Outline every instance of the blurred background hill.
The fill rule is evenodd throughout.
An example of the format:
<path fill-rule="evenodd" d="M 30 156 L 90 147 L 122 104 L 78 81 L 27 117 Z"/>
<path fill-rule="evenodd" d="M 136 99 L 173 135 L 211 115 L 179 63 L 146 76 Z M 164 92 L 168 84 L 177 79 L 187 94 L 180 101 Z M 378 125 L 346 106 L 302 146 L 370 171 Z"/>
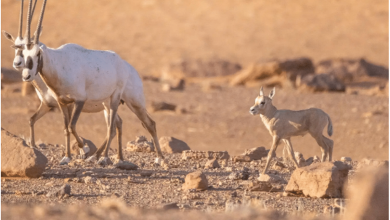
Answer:
<path fill-rule="evenodd" d="M 119 0 L 112 1 L 108 0 L 78 0 L 56 1 L 50 0 L 47 4 L 47 8 L 43 22 L 44 28 L 41 41 L 50 47 L 56 48 L 66 43 L 75 43 L 90 49 L 113 50 L 138 69 L 141 75 L 151 75 L 163 66 L 180 59 L 202 59 L 207 60 L 217 58 L 239 63 L 245 66 L 249 63 L 273 59 L 285 59 L 306 56 L 317 62 L 323 59 L 344 57 L 353 58 L 364 58 L 376 64 L 388 67 L 388 0 L 364 0 L 360 1 L 348 0 L 311 1 L 307 0 L 288 1 L 284 0 L 270 1 L 244 0 L 206 0 L 192 1 L 176 0 L 168 1 L 146 0 L 139 1 Z M 2 29 L 16 35 L 17 31 L 20 0 L 2 0 L 1 5 Z M 2 67 L 12 67 L 14 51 L 9 47 L 10 43 L 2 36 Z M 38 15 L 42 4 L 39 0 L 32 26 L 35 30 Z"/>

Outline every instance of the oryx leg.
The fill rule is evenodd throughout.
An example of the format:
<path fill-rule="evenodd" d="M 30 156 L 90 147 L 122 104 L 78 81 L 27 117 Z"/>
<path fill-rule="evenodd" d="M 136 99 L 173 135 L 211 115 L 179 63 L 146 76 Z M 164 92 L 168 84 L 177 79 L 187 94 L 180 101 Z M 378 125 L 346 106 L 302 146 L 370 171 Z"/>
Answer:
<path fill-rule="evenodd" d="M 31 147 L 35 147 L 35 141 L 34 126 L 35 122 L 41 118 L 44 115 L 48 112 L 50 111 L 51 107 L 50 107 L 46 105 L 42 102 L 41 102 L 39 107 L 38 109 L 30 119 L 29 123 L 30 127 L 30 145 Z"/>
<path fill-rule="evenodd" d="M 268 154 L 266 163 L 265 167 L 263 171 L 263 173 L 264 175 L 267 171 L 270 164 L 271 159 L 275 156 L 275 152 L 279 143 L 281 139 L 277 136 L 274 136 L 273 139 L 273 143 L 271 148 Z"/>
<path fill-rule="evenodd" d="M 117 113 L 115 123 L 116 129 L 118 133 L 118 158 L 119 160 L 123 160 L 122 149 L 122 120 Z M 106 146 L 107 142 L 107 139 L 105 139 L 104 143 L 100 146 L 93 157 L 95 157 L 98 159 L 99 159 Z M 109 128 L 110 124 L 109 111 L 110 111 L 108 107 L 107 109 L 104 110 L 104 112 L 107 128 Z M 116 135 L 115 133 L 114 136 Z"/>
<path fill-rule="evenodd" d="M 145 108 L 145 107 L 131 103 L 125 102 L 130 109 L 134 112 L 141 121 L 144 128 L 149 132 L 152 137 L 152 141 L 156 149 L 158 159 L 159 158 L 164 159 L 159 143 L 158 136 L 157 138 L 156 124 L 150 117 Z"/>
<path fill-rule="evenodd" d="M 291 142 L 290 138 L 286 138 L 288 139 L 283 139 L 283 140 L 285 143 L 285 149 L 286 147 L 289 154 L 290 158 L 293 162 L 295 164 L 296 168 L 299 168 L 299 165 L 295 157 L 293 148 Z"/>
<path fill-rule="evenodd" d="M 108 151 L 112 140 L 115 135 L 115 128 L 116 130 L 115 121 L 116 117 L 118 108 L 120 103 L 120 94 L 118 93 L 116 93 L 111 96 L 110 104 L 109 119 L 109 126 L 107 134 L 107 142 L 103 152 L 103 157 L 99 159 L 98 164 L 101 165 L 107 165 L 111 162 L 108 157 Z"/>
<path fill-rule="evenodd" d="M 67 105 L 61 104 L 59 102 L 59 106 L 62 113 L 63 114 L 64 126 L 65 144 L 66 148 L 65 153 L 65 157 L 60 161 L 60 165 L 65 165 L 70 162 L 71 158 L 70 145 L 70 138 L 69 123 L 70 113 L 68 110 L 68 109 Z"/>
<path fill-rule="evenodd" d="M 84 144 L 80 137 L 78 135 L 76 129 L 76 125 L 82 110 L 85 102 L 83 101 L 76 101 L 73 106 L 73 112 L 70 108 L 69 111 L 72 111 L 72 113 L 69 127 L 69 131 L 72 133 L 76 140 L 79 148 L 80 148 L 80 156 L 85 159 L 90 150 L 88 146 L 84 146 Z"/>

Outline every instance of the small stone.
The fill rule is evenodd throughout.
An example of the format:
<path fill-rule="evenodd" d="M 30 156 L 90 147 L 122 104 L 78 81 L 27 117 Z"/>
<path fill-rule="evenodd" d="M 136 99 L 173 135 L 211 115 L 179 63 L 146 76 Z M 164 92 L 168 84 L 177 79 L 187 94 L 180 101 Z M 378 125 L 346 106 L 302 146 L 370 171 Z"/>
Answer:
<path fill-rule="evenodd" d="M 159 139 L 159 142 L 162 152 L 171 153 L 181 153 L 186 150 L 190 150 L 189 146 L 183 141 L 173 137 L 169 137 L 165 136 Z"/>
<path fill-rule="evenodd" d="M 116 168 L 124 170 L 137 170 L 138 168 L 138 166 L 130 162 L 126 161 L 120 161 L 115 164 L 114 165 Z"/>
<path fill-rule="evenodd" d="M 63 198 L 65 196 L 70 196 L 71 190 L 71 186 L 67 184 L 66 184 L 61 187 L 61 188 L 53 190 L 53 191 L 48 193 L 47 195 L 46 193 L 46 197 L 58 197 Z"/>
<path fill-rule="evenodd" d="M 206 170 L 207 169 L 211 169 L 220 168 L 220 166 L 217 160 L 213 159 L 212 160 L 208 160 L 205 165 Z"/>
<path fill-rule="evenodd" d="M 350 162 L 353 160 L 349 157 L 341 157 L 341 161 L 344 162 Z"/>
<path fill-rule="evenodd" d="M 162 204 L 161 203 L 160 209 L 165 210 L 163 211 L 170 210 L 178 210 L 179 208 L 177 203 L 175 201 L 174 203 Z"/>
<path fill-rule="evenodd" d="M 83 178 L 84 183 L 88 184 L 92 183 L 95 183 L 96 182 L 96 178 L 93 178 L 89 176 L 87 176 Z"/>
<path fill-rule="evenodd" d="M 185 190 L 186 189 L 193 189 L 206 190 L 208 187 L 208 182 L 206 176 L 200 171 L 194 171 L 196 172 L 189 173 L 185 178 L 185 183 L 184 183 L 182 188 Z"/>
<path fill-rule="evenodd" d="M 273 183 L 286 184 L 287 182 L 282 178 L 278 176 L 271 174 L 261 174 L 258 179 L 258 181 Z"/>

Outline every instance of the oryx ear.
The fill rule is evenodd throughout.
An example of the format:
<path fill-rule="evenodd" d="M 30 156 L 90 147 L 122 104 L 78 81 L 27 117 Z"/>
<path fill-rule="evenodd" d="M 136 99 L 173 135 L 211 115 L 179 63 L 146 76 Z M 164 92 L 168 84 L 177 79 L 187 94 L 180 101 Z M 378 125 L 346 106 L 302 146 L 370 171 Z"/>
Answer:
<path fill-rule="evenodd" d="M 261 87 L 260 92 L 260 96 L 263 96 L 264 95 L 263 91 L 263 87 Z"/>
<path fill-rule="evenodd" d="M 13 36 L 7 32 L 3 30 L 2 32 L 5 37 L 13 43 L 14 43 L 15 40 Z"/>
<path fill-rule="evenodd" d="M 274 97 L 275 93 L 275 88 L 274 86 L 269 95 L 270 100 L 271 99 Z"/>

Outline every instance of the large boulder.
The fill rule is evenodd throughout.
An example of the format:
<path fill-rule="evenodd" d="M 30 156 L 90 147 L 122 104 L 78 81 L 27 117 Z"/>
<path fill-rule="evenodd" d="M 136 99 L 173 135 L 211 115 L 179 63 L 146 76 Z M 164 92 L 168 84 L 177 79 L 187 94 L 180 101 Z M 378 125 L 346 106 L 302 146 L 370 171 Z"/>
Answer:
<path fill-rule="evenodd" d="M 279 75 L 281 72 L 281 70 L 278 63 L 276 62 L 267 62 L 265 63 L 260 63 L 252 64 L 240 71 L 235 74 L 232 78 L 230 82 L 230 85 L 242 85 L 248 82 L 264 79 L 275 75 Z"/>
<path fill-rule="evenodd" d="M 244 150 L 246 151 L 242 154 L 246 156 L 247 156 L 252 160 L 260 160 L 264 157 L 267 157 L 269 150 L 266 150 L 265 147 L 256 147 L 254 148 Z"/>
<path fill-rule="evenodd" d="M 290 193 L 297 195 L 303 194 L 305 196 L 320 198 L 338 198 L 343 197 L 343 187 L 344 183 L 348 181 L 348 172 L 351 167 L 349 165 L 345 164 L 340 161 L 333 162 L 316 163 L 306 167 L 298 168 L 294 171 L 285 189 L 285 192 Z"/>
<path fill-rule="evenodd" d="M 174 137 L 170 137 L 164 136 L 159 139 L 159 142 L 162 152 L 171 153 L 181 153 L 186 150 L 190 150 L 189 146 L 183 141 L 175 138 Z"/>
<path fill-rule="evenodd" d="M 184 190 L 193 189 L 202 190 L 206 190 L 208 187 L 208 181 L 205 175 L 200 171 L 194 171 L 196 172 L 189 173 L 185 178 L 185 182 L 182 187 Z"/>
<path fill-rule="evenodd" d="M 90 151 L 88 153 L 86 156 L 86 157 L 90 157 L 90 156 L 94 155 L 94 154 L 97 150 L 97 148 L 93 142 L 89 140 L 82 137 L 80 137 L 84 144 L 84 146 L 88 146 Z M 70 145 L 71 145 L 71 153 L 77 156 L 81 155 L 80 154 L 80 149 L 76 140 L 73 140 Z"/>
<path fill-rule="evenodd" d="M 347 209 L 344 219 L 349 220 L 349 219 L 360 220 L 367 220 L 371 219 L 382 220 L 389 219 L 389 171 L 387 166 L 382 166 L 378 168 L 371 168 L 360 172 L 355 176 L 353 184 L 349 185 L 350 186 L 345 185 L 346 191 L 346 195 L 349 200 L 348 201 Z"/>
<path fill-rule="evenodd" d="M 25 177 L 36 178 L 41 176 L 43 172 L 48 161 L 47 159 L 41 152 L 34 148 L 29 147 L 23 139 L 12 134 L 2 128 L 1 131 L 1 176 L 12 177 Z"/>
<path fill-rule="evenodd" d="M 296 86 L 301 90 L 307 90 L 312 92 L 323 91 L 345 91 L 345 87 L 344 83 L 343 83 L 333 75 L 329 74 L 310 74 L 312 75 L 308 75 L 301 77 L 297 77 L 296 82 Z"/>

